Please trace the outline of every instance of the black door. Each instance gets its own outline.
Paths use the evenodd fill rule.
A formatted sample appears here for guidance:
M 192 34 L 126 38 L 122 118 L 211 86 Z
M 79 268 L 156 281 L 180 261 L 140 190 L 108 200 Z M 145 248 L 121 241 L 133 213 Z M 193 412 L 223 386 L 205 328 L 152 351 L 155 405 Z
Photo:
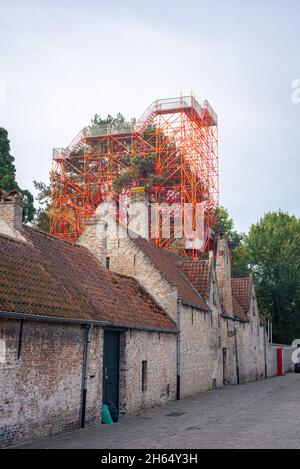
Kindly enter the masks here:
M 119 333 L 111 331 L 104 331 L 104 345 L 103 368 L 103 402 L 107 401 L 111 401 L 119 410 L 119 341 Z

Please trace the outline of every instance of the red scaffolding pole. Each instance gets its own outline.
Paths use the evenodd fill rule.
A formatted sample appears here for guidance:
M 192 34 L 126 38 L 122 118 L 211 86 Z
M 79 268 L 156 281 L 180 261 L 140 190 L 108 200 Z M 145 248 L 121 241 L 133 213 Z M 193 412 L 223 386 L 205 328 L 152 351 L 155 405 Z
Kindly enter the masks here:
M 100 203 L 114 201 L 120 193 L 129 196 L 131 187 L 145 187 L 150 203 L 158 205 L 159 229 L 154 232 L 150 230 L 150 238 L 159 245 L 190 255 L 194 258 L 199 256 L 199 250 L 205 251 L 211 248 L 211 230 L 214 226 L 216 214 L 219 204 L 219 182 L 217 116 L 206 100 L 201 106 L 193 96 L 183 96 L 174 98 L 158 100 L 151 104 L 140 120 L 129 125 L 125 123 L 123 127 L 110 125 L 86 127 L 75 138 L 68 148 L 53 150 L 52 189 L 52 204 L 50 212 L 50 230 L 52 234 L 70 241 L 75 241 L 82 232 L 85 220 L 91 217 Z M 180 207 L 186 233 L 194 233 L 197 215 L 197 208 L 200 204 L 203 211 L 205 240 L 202 246 L 197 245 L 197 240 L 187 234 L 180 242 L 175 229 L 171 229 L 170 234 L 167 238 L 162 236 L 164 219 L 163 213 L 165 204 L 170 205 L 176 204 Z M 115 184 L 131 167 L 137 157 L 153 163 L 151 180 L 144 174 L 133 178 L 116 191 Z

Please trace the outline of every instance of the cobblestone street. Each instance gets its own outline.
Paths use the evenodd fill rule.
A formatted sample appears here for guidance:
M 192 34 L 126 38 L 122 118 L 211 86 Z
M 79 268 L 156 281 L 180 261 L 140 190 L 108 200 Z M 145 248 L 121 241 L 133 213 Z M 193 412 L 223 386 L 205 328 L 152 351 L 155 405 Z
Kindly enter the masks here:
M 123 417 L 119 423 L 114 425 L 98 425 L 19 446 L 21 448 L 187 448 L 300 448 L 299 426 L 300 422 L 300 374 L 289 374 L 282 378 L 277 377 L 244 385 L 226 388 L 209 392 L 177 402 L 173 402 L 164 406 L 146 411 L 137 416 Z

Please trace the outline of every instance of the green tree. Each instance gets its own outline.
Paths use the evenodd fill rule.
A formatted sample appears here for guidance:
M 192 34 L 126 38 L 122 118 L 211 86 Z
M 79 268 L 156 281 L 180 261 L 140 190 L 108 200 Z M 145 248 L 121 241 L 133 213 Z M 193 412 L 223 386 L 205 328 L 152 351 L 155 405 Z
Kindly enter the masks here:
M 249 233 L 245 238 L 245 247 L 250 268 L 253 270 L 258 300 L 259 309 L 266 316 L 271 315 L 273 324 L 274 338 L 277 342 L 290 343 L 294 339 L 300 337 L 300 219 L 281 211 L 267 213 L 255 224 L 250 227 Z
M 222 206 L 220 206 L 216 214 L 216 222 L 217 226 L 216 227 L 219 232 L 221 236 L 225 236 L 227 238 L 230 248 L 233 249 L 240 245 L 242 238 L 242 234 L 239 234 L 234 228 L 234 224 L 233 219 L 231 219 L 227 210 L 227 209 Z
M 103 119 L 97 114 L 96 113 L 91 121 L 90 128 L 92 130 L 98 127 L 106 126 L 108 125 L 112 126 L 117 129 L 122 129 L 129 130 L 131 129 L 131 125 L 134 120 L 132 118 L 131 122 L 127 121 L 123 114 L 119 113 L 118 113 L 116 117 L 112 117 L 109 113 L 106 118 Z
M 19 190 L 23 195 L 23 220 L 25 223 L 29 223 L 33 221 L 36 210 L 34 206 L 34 198 L 32 194 L 29 190 L 23 190 L 19 188 Z
M 239 245 L 234 249 L 232 251 L 232 276 L 236 278 L 248 276 L 251 271 L 251 269 L 249 261 L 249 253 L 244 241 L 244 235 L 243 235 Z
M 12 190 L 19 189 L 15 179 L 16 175 L 16 171 L 14 163 L 14 157 L 10 153 L 10 142 L 8 138 L 8 133 L 6 129 L 0 127 L 0 188 L 6 191 L 10 191 Z
M 14 162 L 15 161 L 14 157 L 10 153 L 10 142 L 8 138 L 8 133 L 6 129 L 0 127 L 0 189 L 8 192 L 12 190 L 17 190 L 23 193 L 24 199 L 23 221 L 27 223 L 32 221 L 35 213 L 34 203 L 34 199 L 32 194 L 28 190 L 24 190 L 20 188 L 16 180 L 16 170 Z
M 51 184 L 46 184 L 43 182 L 34 181 L 34 186 L 37 191 L 36 199 L 39 203 L 39 207 L 36 213 L 33 224 L 37 228 L 43 231 L 48 233 L 50 230 L 50 217 L 51 195 Z
M 224 206 L 220 206 L 216 215 L 216 229 L 220 234 L 221 236 L 225 236 L 228 241 L 229 247 L 232 253 L 232 277 L 243 277 L 248 276 L 250 272 L 248 255 L 248 251 L 245 245 L 244 240 L 244 236 L 242 233 L 238 233 L 235 229 L 233 220 L 229 215 L 228 211 Z

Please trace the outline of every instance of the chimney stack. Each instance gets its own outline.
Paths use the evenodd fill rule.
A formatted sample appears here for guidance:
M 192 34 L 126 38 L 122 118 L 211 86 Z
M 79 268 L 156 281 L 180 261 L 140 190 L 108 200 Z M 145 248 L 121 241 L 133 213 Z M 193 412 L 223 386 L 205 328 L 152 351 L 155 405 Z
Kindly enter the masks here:
M 233 316 L 232 292 L 231 283 L 231 263 L 228 246 L 227 240 L 223 238 L 219 238 L 218 241 L 216 261 L 216 268 L 217 280 L 220 293 L 222 301 L 222 305 L 225 313 L 229 316 Z
M 89 219 L 85 221 L 85 228 L 83 232 L 77 240 L 76 244 L 86 247 L 102 264 L 104 266 L 106 265 L 107 253 L 107 228 L 108 230 L 107 222 L 100 217 L 100 216 L 96 214 Z
M 8 236 L 15 237 L 15 238 L 24 239 L 22 235 L 18 232 L 22 229 L 23 201 L 23 195 L 15 190 L 8 193 L 0 189 L 0 232 Z
M 147 239 L 149 238 L 148 213 L 148 198 L 145 192 L 145 187 L 136 187 L 131 189 L 131 198 L 129 207 L 128 212 L 128 226 L 129 230 L 137 234 L 142 237 Z

